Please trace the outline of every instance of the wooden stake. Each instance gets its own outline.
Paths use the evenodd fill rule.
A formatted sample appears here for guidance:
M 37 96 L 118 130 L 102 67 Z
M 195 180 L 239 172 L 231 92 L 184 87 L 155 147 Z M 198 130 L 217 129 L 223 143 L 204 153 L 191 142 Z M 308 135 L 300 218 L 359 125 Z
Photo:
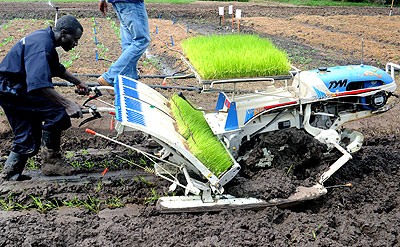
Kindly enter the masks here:
M 240 19 L 238 19 L 238 24 L 237 26 L 238 34 L 240 30 L 239 29 L 240 23 Z
M 390 17 L 392 13 L 393 8 L 394 0 L 392 0 L 390 11 L 389 16 Z

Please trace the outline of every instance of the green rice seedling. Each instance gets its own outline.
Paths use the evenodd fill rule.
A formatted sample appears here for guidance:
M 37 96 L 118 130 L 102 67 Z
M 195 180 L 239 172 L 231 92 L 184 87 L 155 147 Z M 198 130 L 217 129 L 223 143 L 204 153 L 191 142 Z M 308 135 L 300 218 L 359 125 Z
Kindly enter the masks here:
M 26 210 L 32 207 L 33 205 L 34 204 L 23 205 L 18 203 L 14 203 L 18 208 L 22 210 Z
M 316 240 L 317 238 L 318 231 L 319 231 L 322 226 L 323 225 L 318 225 L 317 229 L 316 230 L 312 230 L 312 234 L 314 239 Z
M 91 211 L 98 212 L 100 209 L 101 201 L 99 199 L 91 197 L 92 196 L 88 195 L 88 200 L 90 201 L 83 201 L 81 205 L 90 210 Z
M 101 181 L 103 180 L 99 180 L 99 183 L 98 181 L 96 192 L 98 193 L 104 185 L 105 184 Z
M 293 166 L 293 164 L 291 164 L 286 173 L 287 177 L 289 174 L 289 173 L 291 170 Z
M 267 39 L 263 39 L 256 35 L 244 35 L 237 34 L 233 35 L 223 35 L 201 36 L 190 38 L 183 42 L 182 46 L 185 54 L 199 74 L 204 80 L 228 78 L 259 77 L 288 74 L 290 67 L 287 54 L 277 48 Z
M 28 170 L 32 170 L 39 169 L 39 167 L 35 161 L 36 160 L 32 157 L 28 159 L 26 167 Z
M 160 197 L 160 196 L 156 194 L 158 193 L 156 193 L 154 188 L 151 188 L 151 191 L 150 191 L 153 196 L 151 197 L 146 198 L 145 200 L 145 204 L 147 204 L 154 201 L 157 201 Z
M 70 165 L 76 168 L 76 167 L 81 168 L 82 166 L 82 164 L 77 160 L 75 160 L 71 162 Z
M 201 111 L 195 109 L 185 100 L 177 95 L 173 95 L 170 101 L 172 111 L 177 124 L 179 133 L 186 139 L 191 153 L 217 176 L 231 167 L 233 163 L 232 159 L 223 145 L 212 132 L 205 119 Z
M 70 151 L 67 151 L 65 155 L 66 158 L 68 159 L 72 159 L 74 157 L 74 153 Z
M 52 20 L 46 20 L 45 24 L 46 26 L 53 25 L 54 25 L 54 21 Z
M 89 169 L 94 167 L 95 165 L 96 167 L 96 163 L 88 161 L 85 161 L 84 163 L 84 167 L 88 168 Z
M 142 176 L 140 176 L 140 181 L 144 182 L 145 183 L 150 186 L 153 186 L 155 184 L 151 182 L 146 179 Z
M 14 37 L 12 36 L 9 37 L 4 39 L 4 41 L 0 43 L 0 47 L 4 46 L 9 43 L 13 41 Z
M 62 201 L 63 205 L 65 205 L 67 207 L 78 207 L 82 206 L 82 202 L 78 200 L 76 196 L 75 196 L 73 200 L 67 201 Z
M 104 201 L 105 205 L 111 208 L 119 208 L 125 206 L 125 204 L 121 203 L 120 200 L 122 196 L 121 194 L 121 196 L 114 198 L 110 198 Z
M 37 211 L 42 212 L 46 211 L 47 210 L 52 209 L 57 207 L 58 206 L 53 203 L 46 202 L 48 203 L 42 202 L 42 200 L 38 197 L 36 197 L 32 195 L 28 195 L 33 199 L 34 203 L 33 206 L 35 207 Z
M 10 211 L 14 210 L 15 207 L 14 202 L 13 203 L 11 196 L 10 198 L 9 196 L 8 201 L 7 203 L 5 199 L 0 199 L 0 205 L 1 209 L 6 211 Z

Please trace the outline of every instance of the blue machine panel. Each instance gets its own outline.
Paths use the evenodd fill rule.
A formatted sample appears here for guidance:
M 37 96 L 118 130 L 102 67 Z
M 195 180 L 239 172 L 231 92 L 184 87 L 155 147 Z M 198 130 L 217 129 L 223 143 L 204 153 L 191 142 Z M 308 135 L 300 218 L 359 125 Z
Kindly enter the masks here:
M 350 66 L 342 66 L 330 67 L 325 70 L 327 71 L 322 71 L 318 69 L 312 70 L 310 72 L 316 73 L 317 77 L 321 79 L 329 90 L 333 93 L 346 91 L 347 85 L 352 82 L 363 82 L 376 81 L 381 84 L 389 84 L 393 82 L 393 80 L 390 75 L 383 70 L 372 66 L 366 65 L 352 65 Z M 378 86 L 380 85 L 369 85 L 365 84 L 363 88 L 369 87 Z
M 128 122 L 135 124 L 140 124 L 138 125 L 146 126 L 145 119 L 144 121 L 144 116 L 142 114 L 132 110 L 127 109 L 126 114 L 127 114 L 127 118 Z
M 138 92 L 136 90 L 126 87 L 124 87 L 123 90 L 124 94 L 133 98 L 139 99 Z
M 137 83 L 133 80 L 129 78 L 124 78 L 126 77 L 122 78 L 122 84 L 125 86 L 131 87 L 132 88 L 137 89 Z
M 138 112 L 142 112 L 142 106 L 141 102 L 138 101 L 131 98 L 125 96 L 124 98 L 125 102 L 125 107 L 128 109 L 130 109 Z

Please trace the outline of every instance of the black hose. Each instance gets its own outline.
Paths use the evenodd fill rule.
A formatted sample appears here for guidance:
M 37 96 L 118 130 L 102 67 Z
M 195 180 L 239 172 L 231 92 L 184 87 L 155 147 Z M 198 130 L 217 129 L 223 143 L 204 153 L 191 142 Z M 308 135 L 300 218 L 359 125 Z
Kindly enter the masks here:
M 198 87 L 185 87 L 173 86 L 155 85 L 147 85 L 152 88 L 169 89 L 176 89 L 190 91 L 195 91 L 199 93 L 201 92 L 201 89 Z M 53 82 L 53 85 L 56 86 L 67 87 L 71 87 L 75 86 L 74 84 L 67 82 Z M 100 84 L 98 83 L 86 83 L 87 86 L 90 87 L 100 86 Z
M 174 74 L 170 75 L 139 75 L 139 78 L 160 78 L 162 79 L 166 77 L 178 77 L 182 76 L 182 79 L 190 78 L 194 78 L 195 76 L 191 74 L 186 76 L 183 74 L 181 75 Z M 73 74 L 74 76 L 91 77 L 96 77 L 96 78 L 101 76 L 101 74 Z

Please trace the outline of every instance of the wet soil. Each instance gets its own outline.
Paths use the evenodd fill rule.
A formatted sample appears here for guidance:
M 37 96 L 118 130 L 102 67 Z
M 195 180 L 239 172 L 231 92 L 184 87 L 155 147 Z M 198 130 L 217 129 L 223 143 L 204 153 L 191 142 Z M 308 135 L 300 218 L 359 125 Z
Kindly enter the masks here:
M 149 163 L 145 158 L 109 141 L 96 138 L 84 132 L 86 126 L 110 137 L 116 137 L 116 130 L 110 130 L 111 117 L 107 116 L 78 128 L 79 120 L 73 120 L 73 126 L 62 135 L 62 149 L 69 163 L 82 163 L 82 174 L 89 172 L 88 176 L 69 182 L 62 179 L 47 182 L 34 175 L 31 181 L 7 182 L 0 185 L 0 246 L 239 246 L 400 246 L 400 240 L 399 129 L 400 110 L 398 105 L 387 113 L 345 125 L 363 132 L 365 137 L 363 148 L 327 182 L 327 187 L 351 183 L 352 187 L 328 188 L 328 194 L 320 198 L 289 209 L 271 208 L 260 210 L 227 210 L 215 213 L 181 214 L 161 214 L 155 210 L 155 198 L 166 194 L 169 184 L 138 168 L 131 163 L 142 164 Z M 236 8 L 241 8 L 244 18 L 240 24 L 240 32 L 255 33 L 268 38 L 287 52 L 293 65 L 303 70 L 324 66 L 359 63 L 361 58 L 361 38 L 364 38 L 364 63 L 383 67 L 387 61 L 399 63 L 399 9 L 395 7 L 392 18 L 388 18 L 389 8 L 352 7 L 304 7 L 283 5 L 272 3 L 233 3 Z M 227 192 L 238 196 L 251 196 L 269 200 L 275 197 L 285 198 L 299 186 L 312 186 L 325 169 L 341 156 L 335 152 L 326 153 L 326 148 L 302 131 L 289 130 L 257 137 L 242 148 L 241 154 L 250 158 L 239 161 L 242 166 L 240 174 L 226 186 Z M 217 14 L 217 7 L 228 3 L 198 2 L 186 5 L 147 4 L 152 41 L 147 58 L 143 57 L 139 63 L 140 75 L 188 73 L 187 66 L 180 60 L 181 41 L 196 34 L 232 33 L 230 18 L 221 28 Z M 59 3 L 60 14 L 70 13 L 79 17 L 85 31 L 78 47 L 70 53 L 59 51 L 61 62 L 73 61 L 67 70 L 81 74 L 101 74 L 120 53 L 119 39 L 114 27 L 119 25 L 115 15 L 110 9 L 109 19 L 102 18 L 96 10 L 97 3 Z M 12 37 L 12 41 L 0 47 L 1 60 L 15 42 L 32 31 L 53 24 L 55 11 L 43 2 L 36 3 L 2 3 L 0 7 L 0 42 Z M 154 152 L 158 151 L 158 146 L 141 133 L 135 132 L 119 137 L 122 142 Z M 0 114 L 0 156 L 3 161 L 8 154 L 13 138 L 5 116 Z M 185 96 L 198 106 L 211 110 L 218 95 L 185 92 Z M 199 86 L 195 79 L 169 80 L 166 85 L 175 86 Z M 32 175 L 40 174 L 40 157 L 35 157 L 24 173 Z M 62 94 L 82 104 L 86 98 L 75 95 L 72 88 L 57 88 Z M 272 166 L 263 160 L 265 150 L 274 155 Z M 147 84 L 162 84 L 162 79 L 141 78 Z M 106 167 L 111 175 L 123 171 L 117 176 L 100 176 Z M 178 90 L 160 90 L 167 98 Z M 95 82 L 94 77 L 81 77 L 88 82 Z M 94 26 L 98 45 L 94 44 Z M 105 95 L 104 100 L 111 102 L 111 98 Z M 96 61 L 96 50 L 100 59 Z M 235 21 L 234 33 L 238 27 Z M 121 161 L 121 157 L 131 162 Z

